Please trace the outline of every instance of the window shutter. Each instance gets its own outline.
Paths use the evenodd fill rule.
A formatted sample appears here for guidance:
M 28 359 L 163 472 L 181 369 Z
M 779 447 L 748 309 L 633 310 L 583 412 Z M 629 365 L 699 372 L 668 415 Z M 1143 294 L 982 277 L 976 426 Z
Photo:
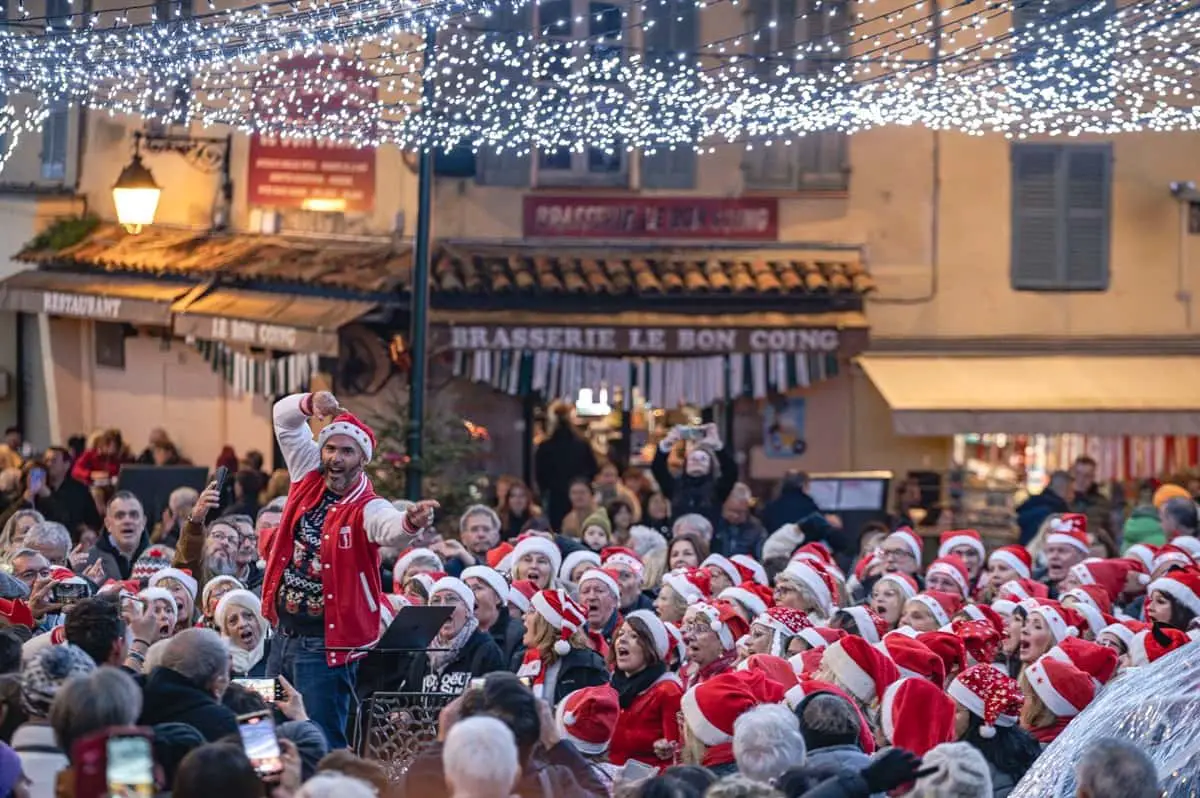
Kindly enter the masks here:
M 1077 290 L 1103 290 L 1108 287 L 1109 277 L 1110 194 L 1111 180 L 1111 150 L 1108 146 L 1090 147 L 1072 147 L 1064 150 L 1066 183 L 1062 230 L 1065 240 L 1065 286 Z
M 699 47 L 699 22 L 695 0 L 658 0 L 647 5 L 644 14 L 655 23 L 645 29 L 644 48 L 647 62 L 666 70 L 685 66 L 691 69 L 697 60 L 695 54 Z M 641 184 L 643 188 L 685 190 L 695 188 L 698 155 L 690 145 L 678 145 L 673 149 L 663 148 L 653 154 L 643 155 L 641 159 Z M 683 62 L 679 61 L 677 57 L 679 53 L 687 54 Z
M 67 145 L 69 122 L 69 109 L 53 109 L 44 122 L 42 134 L 41 170 L 43 179 L 52 180 L 64 178 L 67 155 Z
M 1059 213 L 1059 149 L 1053 146 L 1014 145 L 1012 149 L 1012 219 L 1011 278 L 1014 289 L 1046 289 L 1059 287 L 1061 258 L 1058 231 Z
M 485 147 L 478 152 L 477 182 L 484 185 L 515 187 L 526 187 L 530 185 L 532 159 L 529 154 L 521 155 L 508 150 L 501 152 Z M 500 3 L 488 21 L 487 30 L 500 33 L 504 36 L 506 41 L 514 41 L 519 33 L 531 34 L 533 26 L 532 17 L 533 3 L 525 3 L 516 8 L 508 3 Z M 497 78 L 517 82 L 521 80 L 520 70 L 505 64 L 497 65 Z

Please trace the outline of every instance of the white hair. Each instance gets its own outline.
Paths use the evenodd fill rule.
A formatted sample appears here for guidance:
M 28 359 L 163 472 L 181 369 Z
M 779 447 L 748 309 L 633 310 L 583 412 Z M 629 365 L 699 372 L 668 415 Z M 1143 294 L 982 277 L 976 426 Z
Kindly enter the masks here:
M 144 672 L 148 674 L 156 668 L 162 665 L 162 660 L 167 648 L 171 642 L 171 638 L 165 638 L 157 641 L 150 646 L 145 653 L 143 667 Z
M 193 507 L 199 498 L 199 493 L 195 488 L 185 486 L 177 488 L 170 493 L 168 499 L 168 506 L 174 514 L 179 514 L 182 509 Z
M 378 792 L 373 786 L 362 780 L 342 773 L 328 771 L 319 773 L 304 783 L 295 794 L 294 798 L 376 798 Z
M 705 516 L 694 513 L 681 516 L 674 522 L 672 529 L 673 537 L 685 532 L 692 532 L 699 535 L 706 541 L 711 541 L 713 534 L 713 525 Z
M 443 768 L 447 782 L 455 796 L 469 795 L 473 798 L 509 798 L 519 774 L 518 750 L 514 736 L 510 728 L 497 718 L 486 716 L 474 716 L 454 724 L 447 735 L 443 750 Z
M 52 521 L 41 521 L 33 525 L 28 531 L 23 543 L 24 548 L 36 549 L 40 547 L 62 549 L 64 554 L 69 552 L 72 547 L 71 537 L 66 527 L 60 523 Z
M 799 718 L 783 705 L 769 704 L 755 707 L 739 716 L 734 723 L 733 750 L 739 773 L 752 780 L 767 783 L 780 776 L 790 768 L 804 765 L 806 757 L 806 745 L 800 730 Z
M 1077 783 L 1079 788 L 1092 798 L 1157 798 L 1160 794 L 1157 771 L 1154 763 L 1146 753 L 1131 743 L 1113 738 L 1102 738 L 1093 742 L 1084 750 L 1076 768 Z
M 923 768 L 935 771 L 918 780 L 907 798 L 992 798 L 993 790 L 989 764 L 977 748 L 966 742 L 942 743 L 928 751 L 922 760 Z

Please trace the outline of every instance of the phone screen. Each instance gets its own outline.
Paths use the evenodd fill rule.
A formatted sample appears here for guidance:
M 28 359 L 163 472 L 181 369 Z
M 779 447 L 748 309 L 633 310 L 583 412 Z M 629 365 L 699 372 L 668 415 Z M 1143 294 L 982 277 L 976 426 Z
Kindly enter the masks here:
M 34 468 L 29 471 L 28 484 L 29 490 L 33 493 L 39 492 L 45 484 L 46 474 L 45 470 L 41 468 Z
M 270 704 L 280 700 L 278 696 L 278 690 L 275 678 L 239 678 L 232 681 L 239 685 L 258 694 L 262 699 Z
M 246 755 L 260 777 L 278 776 L 283 771 L 282 754 L 276 735 L 275 726 L 269 713 L 260 713 L 239 718 L 239 729 Z
M 106 742 L 106 778 L 110 795 L 119 798 L 148 797 L 154 794 L 153 756 L 150 739 L 140 736 L 112 736 Z

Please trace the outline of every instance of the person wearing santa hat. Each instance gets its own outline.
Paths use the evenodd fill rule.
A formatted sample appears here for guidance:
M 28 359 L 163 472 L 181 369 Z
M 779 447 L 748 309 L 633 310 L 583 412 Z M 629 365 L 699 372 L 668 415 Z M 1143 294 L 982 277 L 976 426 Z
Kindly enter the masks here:
M 501 573 L 487 566 L 475 565 L 464 569 L 461 576 L 463 581 L 473 592 L 475 599 L 474 615 L 478 622 L 480 630 L 489 633 L 501 651 L 503 662 L 509 663 L 520 648 L 523 635 L 523 623 L 512 617 L 508 610 L 511 589 L 507 581 Z
M 508 610 L 511 617 L 523 624 L 526 615 L 532 611 L 531 600 L 538 591 L 537 585 L 528 580 L 519 580 L 511 582 L 508 601 Z
M 1031 579 L 1033 563 L 1032 557 L 1026 548 L 1020 545 L 1007 545 L 994 550 L 988 558 L 988 581 L 989 595 L 995 596 L 1006 582 L 1022 579 Z
M 916 579 L 922 566 L 923 544 L 921 537 L 908 527 L 900 527 L 885 538 L 880 551 L 886 573 L 903 573 Z
M 1043 656 L 1024 670 L 1019 680 L 1019 684 L 1025 699 L 1020 715 L 1020 723 L 1044 748 L 1054 741 L 1073 718 L 1085 709 L 1095 696 L 1096 686 L 1092 677 L 1075 667 L 1071 662 Z
M 602 566 L 599 554 L 588 549 L 580 549 L 564 556 L 558 574 L 559 583 L 564 587 L 574 596 L 578 596 L 579 579 L 585 571 Z
M 533 533 L 528 533 L 517 539 L 512 555 L 512 581 L 525 580 L 533 581 L 541 590 L 551 589 L 562 564 L 562 553 L 552 539 Z
M 1049 529 L 1045 539 L 1044 552 L 1047 570 L 1043 581 L 1049 589 L 1051 597 L 1056 597 L 1059 583 L 1065 579 L 1071 567 L 1089 558 L 1091 545 L 1088 535 L 1087 517 L 1080 513 L 1067 513 L 1049 521 Z
M 677 624 L 681 623 L 689 606 L 711 599 L 711 575 L 707 569 L 697 568 L 671 572 L 663 576 L 659 593 L 653 603 L 653 609 L 662 620 Z
M 615 546 L 606 548 L 601 552 L 602 566 L 616 573 L 620 589 L 619 608 L 622 615 L 638 610 L 654 610 L 653 598 L 644 593 L 645 565 L 641 557 L 634 550 L 624 547 Z
M 681 713 L 683 720 L 683 735 L 682 750 L 684 763 L 706 767 L 719 777 L 736 773 L 737 767 L 732 747 L 734 723 L 740 716 L 753 707 L 763 704 L 780 703 L 784 698 L 784 688 L 766 677 L 761 671 L 748 670 L 723 673 L 688 689 L 681 701 Z
M 830 618 L 837 606 L 838 591 L 834 577 L 827 569 L 818 562 L 811 560 L 792 560 L 783 571 L 777 575 L 774 596 L 776 604 L 798 610 L 807 614 L 814 623 L 825 622 Z
M 147 587 L 160 587 L 171 593 L 177 604 L 177 622 L 175 633 L 191 627 L 195 624 L 195 603 L 199 586 L 197 581 L 189 571 L 173 568 L 165 568 L 159 570 L 148 579 Z
M 236 678 L 262 678 L 265 674 L 272 640 L 269 636 L 269 624 L 262 615 L 262 603 L 258 596 L 248 590 L 235 590 L 226 594 L 219 603 L 214 614 L 217 632 L 227 641 L 231 663 L 231 677 Z
M 345 730 L 354 693 L 357 661 L 380 636 L 381 620 L 380 547 L 405 548 L 412 538 L 432 523 L 437 501 L 420 501 L 402 512 L 376 494 L 364 470 L 375 452 L 375 437 L 368 426 L 344 410 L 330 392 L 287 396 L 276 403 L 273 412 L 276 437 L 291 477 L 288 499 L 266 560 L 263 586 L 264 616 L 276 626 L 279 644 L 272 647 L 268 676 L 284 675 L 304 697 L 309 716 L 323 730 L 331 749 L 346 748 Z M 329 419 L 314 441 L 309 418 Z
M 555 712 L 556 727 L 560 736 L 573 745 L 591 766 L 601 784 L 608 786 L 611 791 L 621 772 L 619 765 L 611 761 L 608 755 L 620 713 L 617 693 L 609 684 L 580 689 L 566 696 Z
M 531 600 L 531 611 L 525 615 L 524 658 L 516 675 L 529 678 L 534 693 L 555 706 L 567 695 L 578 689 L 609 683 L 609 673 L 603 658 L 593 650 L 586 635 L 587 611 L 562 589 L 540 590 Z
M 688 665 L 681 673 L 686 687 L 692 687 L 732 668 L 736 659 L 736 643 L 743 636 L 749 633 L 749 627 L 728 602 L 717 601 L 713 603 L 698 603 L 689 607 L 682 630 L 688 653 Z
M 610 656 L 613 669 L 612 686 L 617 692 L 620 712 L 610 747 L 610 761 L 616 765 L 623 765 L 631 759 L 662 769 L 672 764 L 679 740 L 678 716 L 683 690 L 679 680 L 668 667 L 673 641 L 668 628 L 652 613 L 636 610 L 623 620 L 616 634 Z
M 962 529 L 943 532 L 939 540 L 938 558 L 943 558 L 949 555 L 956 555 L 962 559 L 968 571 L 968 584 L 975 585 L 978 581 L 985 561 L 986 550 L 979 532 L 973 529 Z
M 171 593 L 163 588 L 147 588 L 138 594 L 139 598 L 143 599 L 147 610 L 153 614 L 159 623 L 159 639 L 166 639 L 173 635 L 177 626 L 178 618 L 178 607 L 174 597 Z
M 957 740 L 955 724 L 957 705 L 937 686 L 923 678 L 902 678 L 888 686 L 884 691 L 880 704 L 879 729 L 884 739 L 883 743 L 901 748 L 921 757 L 937 745 Z
M 864 711 L 880 700 L 885 689 L 900 677 L 897 666 L 887 655 L 860 637 L 846 636 L 824 648 L 819 668 L 813 676 L 814 680 L 829 682 L 841 687 L 855 699 Z
M 1118 654 L 1119 662 L 1122 667 L 1130 665 L 1129 652 L 1135 635 L 1143 631 L 1150 629 L 1150 625 L 1135 620 L 1123 620 L 1104 627 L 1096 637 L 1097 644 L 1110 648 Z
M 907 626 L 919 632 L 931 632 L 949 624 L 952 617 L 962 609 L 964 599 L 957 594 L 934 591 L 926 591 L 915 596 L 905 604 L 904 612 L 900 620 L 900 626 Z
M 972 745 L 983 755 L 991 771 L 994 795 L 1008 795 L 1040 755 L 1042 747 L 1018 724 L 1024 699 L 1017 680 L 1002 673 L 990 664 L 981 664 L 965 669 L 948 687 L 946 693 L 956 704 L 955 729 L 957 739 Z
M 1134 635 L 1129 647 L 1129 655 L 1130 665 L 1136 667 L 1149 664 L 1177 649 L 1188 645 L 1193 642 L 1188 633 L 1169 627 L 1156 624 L 1151 627 Z
M 906 603 L 920 592 L 919 584 L 910 576 L 899 572 L 884 573 L 873 585 L 869 604 L 876 614 L 885 620 L 890 631 L 896 629 L 899 625 Z
M 1079 638 L 1066 638 L 1049 651 L 1046 657 L 1069 662 L 1093 678 L 1097 685 L 1097 689 L 1110 681 L 1115 674 L 1119 665 L 1119 656 L 1114 649 L 1100 644 L 1083 640 Z
M 422 547 L 414 547 L 401 552 L 394 563 L 392 571 L 393 577 L 393 588 L 392 592 L 402 594 L 407 590 L 409 582 L 420 573 L 443 573 L 443 564 L 437 554 L 430 549 Z
M 441 626 L 425 655 L 412 658 L 404 690 L 411 692 L 459 694 L 469 686 L 471 679 L 484 676 L 493 671 L 505 669 L 507 665 L 498 646 L 489 633 L 479 629 L 479 621 L 474 617 L 475 595 L 471 588 L 459 578 L 445 576 L 433 584 L 430 596 L 430 606 L 452 607 L 452 614 Z
M 1172 571 L 1150 583 L 1148 587 L 1148 601 L 1146 605 L 1146 621 L 1163 624 L 1182 631 L 1187 631 L 1191 623 L 1200 613 L 1200 570 L 1193 568 Z
M 750 638 L 749 649 L 752 654 L 768 654 L 780 657 L 789 657 L 792 653 L 789 649 L 792 640 L 804 630 L 813 627 L 807 615 L 796 610 L 784 607 L 771 607 L 756 617 L 750 627 Z
M 581 576 L 579 602 L 585 608 L 587 615 L 586 632 L 593 647 L 602 657 L 607 656 L 612 637 L 620 620 L 620 614 L 617 607 L 620 593 L 619 574 L 613 569 L 594 568 L 587 571 Z
M 868 606 L 859 605 L 837 610 L 828 624 L 832 628 L 843 629 L 850 635 L 860 636 L 872 644 L 877 644 L 889 630 L 888 623 Z
M 966 655 L 964 643 L 957 635 L 950 631 L 938 630 L 919 634 L 916 639 L 931 650 L 942 660 L 947 681 L 952 680 L 966 665 Z
M 940 690 L 944 689 L 946 682 L 945 665 L 941 658 L 924 643 L 918 639 L 908 637 L 902 634 L 894 633 L 886 635 L 878 646 L 896 665 L 901 677 L 917 677 L 928 681 Z
M 1002 638 L 1002 626 L 998 627 L 986 620 L 972 620 L 961 618 L 952 621 L 951 631 L 962 640 L 966 658 L 965 667 L 980 664 L 989 664 L 995 662 Z
M 725 589 L 716 597 L 722 600 L 730 602 L 748 623 L 774 605 L 774 594 L 771 587 L 746 580 L 740 585 Z
M 926 570 L 925 583 L 927 590 L 956 594 L 965 599 L 970 597 L 972 584 L 967 565 L 960 556 L 951 554 L 940 557 L 934 560 Z
M 1051 600 L 1041 600 L 1029 599 L 1022 603 L 1013 614 L 1023 614 L 1025 618 L 1021 631 L 1019 654 L 1020 660 L 1026 667 L 1048 653 L 1051 648 L 1065 638 L 1077 636 L 1082 620 L 1075 611 Z
M 1097 585 L 1084 585 L 1064 592 L 1061 599 L 1063 606 L 1072 608 L 1080 615 L 1086 625 L 1080 629 L 1080 635 L 1089 640 L 1094 640 L 1096 635 L 1113 620 L 1111 613 L 1112 609 L 1108 594 L 1105 589 Z

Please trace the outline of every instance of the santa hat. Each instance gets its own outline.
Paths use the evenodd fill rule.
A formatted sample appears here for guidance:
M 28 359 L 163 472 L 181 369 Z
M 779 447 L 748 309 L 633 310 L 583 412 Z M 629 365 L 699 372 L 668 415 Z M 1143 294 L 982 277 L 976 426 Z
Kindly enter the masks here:
M 244 589 L 243 583 L 235 577 L 227 575 L 213 576 L 205 585 L 202 591 L 201 609 L 206 610 L 209 604 L 211 598 L 216 589 L 224 585 L 229 585 L 234 589 Z
M 558 574 L 559 580 L 565 584 L 572 583 L 571 575 L 581 564 L 586 563 L 596 568 L 601 567 L 601 558 L 597 553 L 588 549 L 582 549 L 567 554 L 563 559 Z
M 712 603 L 698 603 L 689 608 L 689 614 L 701 616 L 705 619 L 711 629 L 717 636 L 726 652 L 734 649 L 738 640 L 749 632 L 749 625 L 728 602 L 717 601 Z
M 777 581 L 782 578 L 795 582 L 808 590 L 819 605 L 825 608 L 828 613 L 836 606 L 837 586 L 831 573 L 815 561 L 792 560 L 788 565 L 777 577 Z
M 713 553 L 709 555 L 701 564 L 700 568 L 715 568 L 722 572 L 729 580 L 732 584 L 740 584 L 744 579 L 741 573 L 732 561 L 722 555 Z
M 416 582 L 420 584 L 427 598 L 432 595 L 432 589 L 434 584 L 440 579 L 448 575 L 446 573 L 439 571 L 433 572 L 422 572 L 415 574 L 409 578 L 408 582 Z
M 941 688 L 924 679 L 916 678 L 904 678 L 890 685 L 883 693 L 880 710 L 880 721 L 885 737 L 894 746 L 911 752 L 921 758 L 931 749 L 938 745 L 956 740 L 955 720 L 956 708 L 954 701 L 945 695 Z
M 733 741 L 733 725 L 738 717 L 754 707 L 766 703 L 781 703 L 786 692 L 782 686 L 770 680 L 759 670 L 727 671 L 702 682 L 685 693 L 681 701 L 681 711 L 692 736 L 706 747 L 712 747 Z
M 662 579 L 662 584 L 669 587 L 689 605 L 708 600 L 711 596 L 711 574 L 706 570 L 697 567 L 696 569 L 679 569 L 664 575 Z
M 147 610 L 153 610 L 153 601 L 162 601 L 166 603 L 170 610 L 171 614 L 177 616 L 177 605 L 173 596 L 169 591 L 159 587 L 148 587 L 138 593 L 137 596 L 145 601 Z M 222 630 L 224 625 L 223 620 L 223 616 L 220 621 L 216 621 L 216 615 L 214 611 L 214 619 L 218 631 Z
M 570 650 L 569 638 L 581 628 L 586 621 L 587 613 L 566 591 L 559 589 L 540 590 L 530 601 L 532 608 L 555 629 L 560 632 L 560 639 L 553 644 L 553 650 L 559 656 L 565 656 Z
M 913 531 L 910 527 L 904 526 L 898 528 L 887 536 L 883 541 L 883 545 L 894 542 L 904 546 L 912 555 L 918 564 L 922 562 L 923 556 L 923 543 L 922 538 Z
M 1196 564 L 1190 553 L 1184 549 L 1168 544 L 1160 548 L 1152 564 L 1151 572 L 1155 573 L 1165 568 L 1190 568 Z
M 550 563 L 551 574 L 559 573 L 562 563 L 562 553 L 554 542 L 539 535 L 527 534 L 518 539 L 512 553 L 512 566 L 514 570 L 522 558 L 528 554 L 542 554 Z
M 587 571 L 581 576 L 578 584 L 581 590 L 585 582 L 595 581 L 601 583 L 612 592 L 613 596 L 619 599 L 620 595 L 619 578 L 619 573 L 613 570 L 605 568 L 592 568 Z
M 879 577 L 879 582 L 889 582 L 894 584 L 900 589 L 905 601 L 910 600 L 920 592 L 920 588 L 917 582 L 909 575 L 901 572 L 888 572 Z
M 962 546 L 970 546 L 978 555 L 982 562 L 986 556 L 986 550 L 979 532 L 973 529 L 965 529 L 961 530 L 950 530 L 941 534 L 939 541 L 938 557 L 944 557 L 952 553 L 955 548 Z
M 1158 552 L 1158 547 L 1151 544 L 1143 543 L 1136 543 L 1124 551 L 1122 559 L 1129 559 L 1134 560 L 1142 564 L 1144 571 L 1148 573 L 1153 567 L 1153 562 Z
M 1008 620 L 1019 605 L 1019 603 L 1009 598 L 997 598 L 992 602 L 991 607 L 994 612 L 1003 619 Z
M 916 639 L 936 654 L 942 661 L 947 675 L 957 671 L 961 671 L 966 665 L 966 657 L 965 646 L 961 638 L 952 632 L 939 630 L 919 633 Z
M 993 662 L 997 651 L 1002 641 L 1002 629 L 985 620 L 970 620 L 958 619 L 952 622 L 951 630 L 962 642 L 967 659 L 967 665 L 988 664 Z
M 876 564 L 881 561 L 877 553 L 872 552 L 860 558 L 853 568 L 853 578 L 860 586 L 867 578 L 867 572 Z
M 455 594 L 467 608 L 469 613 L 473 613 L 475 608 L 475 599 L 473 591 L 460 579 L 448 576 L 444 576 L 432 584 L 428 592 L 431 600 L 435 594 L 445 591 Z
M 753 624 L 769 628 L 772 632 L 771 653 L 777 656 L 783 656 L 786 652 L 786 642 L 806 629 L 810 629 L 813 625 L 806 614 L 790 608 L 779 606 L 768 609 L 754 618 Z
M 935 559 L 930 565 L 926 572 L 926 577 L 933 574 L 939 574 L 947 576 L 954 581 L 963 597 L 970 595 L 969 572 L 965 562 L 959 555 L 951 554 Z
M 1124 590 L 1127 576 L 1130 570 L 1131 561 L 1125 560 L 1113 559 L 1109 560 L 1091 560 L 1075 564 L 1070 568 L 1069 573 L 1083 586 L 1097 586 L 1103 589 L 1107 595 L 1110 603 L 1118 598 Z
M 1200 538 L 1189 535 L 1181 535 L 1171 539 L 1170 545 L 1183 550 L 1187 552 L 1194 560 L 1200 557 Z
M 826 647 L 821 662 L 848 690 L 864 704 L 869 704 L 881 697 L 886 687 L 899 678 L 899 672 L 890 658 L 860 637 L 848 636 Z
M 671 638 L 671 652 L 674 656 L 668 658 L 669 664 L 686 662 L 687 656 L 687 648 L 683 633 L 677 625 L 669 622 L 662 622 Z
M 35 628 L 35 620 L 28 604 L 20 599 L 8 599 L 0 598 L 0 615 L 8 621 L 10 625 L 27 627 L 31 629 Z
M 962 596 L 940 591 L 925 591 L 911 598 L 927 607 L 937 622 L 939 627 L 949 625 L 951 617 L 961 611 L 964 604 Z
M 591 756 L 602 755 L 607 751 L 615 730 L 620 713 L 618 694 L 609 684 L 582 688 L 567 695 L 559 704 L 556 710 L 556 718 L 558 729 L 563 738 L 572 743 L 581 753 Z
M 1007 599 L 1016 603 L 1030 599 L 1044 599 L 1049 597 L 1048 589 L 1045 584 L 1028 579 L 1020 579 L 1018 580 L 1011 580 L 1002 584 L 998 592 L 998 597 Z
M 988 560 L 989 564 L 995 561 L 1004 564 L 1018 574 L 1019 578 L 1030 579 L 1032 575 L 1032 557 L 1025 547 L 1018 545 L 1007 545 L 993 551 Z
M 1078 636 L 1082 619 L 1075 611 L 1068 607 L 1064 607 L 1058 601 L 1029 599 L 1021 602 L 1020 606 L 1030 615 L 1035 614 L 1040 615 L 1048 628 L 1056 643 L 1068 637 Z
M 644 563 L 641 557 L 631 549 L 624 547 L 607 547 L 601 550 L 602 565 L 607 568 L 618 567 L 627 567 L 636 575 L 640 577 L 644 574 Z
M 351 438 L 361 451 L 365 462 L 371 462 L 376 444 L 375 434 L 368 425 L 349 412 L 344 411 L 334 418 L 332 422 L 320 430 L 317 440 L 318 448 L 322 448 L 331 437 L 338 435 L 344 435 Z
M 532 606 L 531 601 L 533 597 L 537 593 L 539 589 L 535 583 L 530 580 L 516 580 L 510 586 L 508 600 L 510 604 L 516 607 L 523 613 L 531 612 Z
M 724 589 L 719 595 L 719 599 L 737 602 L 746 608 L 751 617 L 757 617 L 775 604 L 771 587 L 753 582 L 747 581 L 739 585 Z
M 1170 571 L 1148 585 L 1148 593 L 1159 592 L 1170 598 L 1189 611 L 1194 615 L 1200 615 L 1200 571 L 1192 569 Z
M 670 633 L 663 621 L 650 610 L 637 610 L 630 613 L 624 618 L 626 622 L 635 619 L 644 624 L 649 633 L 656 652 L 660 658 L 665 662 L 668 658 L 671 642 Z
M 983 604 L 966 604 L 961 611 L 965 614 L 973 621 L 985 622 L 991 626 L 999 633 L 1003 634 L 1005 630 L 1005 624 L 999 613 L 990 606 Z
M 486 565 L 494 569 L 503 573 L 508 573 L 511 569 L 511 555 L 514 548 L 512 544 L 506 541 L 502 541 L 486 553 Z
M 798 682 L 798 677 L 788 660 L 776 655 L 756 653 L 751 655 L 737 665 L 736 669 L 740 671 L 759 671 L 769 680 L 781 686 L 786 690 L 796 686 Z
M 966 669 L 955 678 L 948 689 L 946 694 L 981 720 L 980 735 L 985 738 L 995 737 L 995 726 L 1013 727 L 1017 724 L 1024 699 L 1017 681 L 1008 676 L 990 664 L 980 664 Z
M 148 587 L 159 587 L 165 579 L 173 579 L 182 584 L 194 603 L 198 592 L 198 583 L 189 570 L 170 567 L 159 570 L 148 579 Z
M 883 635 L 887 633 L 888 627 L 887 621 L 878 615 L 875 611 L 864 605 L 859 605 L 839 610 L 850 616 L 854 621 L 859 631 L 859 635 L 872 644 L 879 643 Z
M 834 560 L 831 551 L 827 546 L 820 542 L 813 541 L 805 544 L 796 549 L 791 556 L 790 560 L 813 560 L 828 565 L 834 565 Z
M 1093 678 L 1077 668 L 1068 661 L 1063 661 L 1050 657 L 1044 656 L 1026 667 L 1024 675 L 1033 691 L 1049 711 L 1059 718 L 1071 718 L 1082 712 L 1095 696 L 1096 688 Z
M 1186 632 L 1158 624 L 1154 624 L 1151 628 L 1135 634 L 1129 646 L 1129 655 L 1132 664 L 1136 666 L 1145 665 L 1153 662 L 1173 651 L 1193 642 Z
M 443 567 L 440 557 L 430 549 L 422 547 L 415 547 L 402 552 L 397 558 L 392 568 L 393 578 L 393 592 L 402 592 L 406 573 L 414 563 L 421 561 L 435 564 L 435 568 L 439 569 Z
M 1093 678 L 1100 685 L 1106 684 L 1115 674 L 1120 659 L 1115 650 L 1107 646 L 1077 638 L 1067 638 L 1050 649 L 1045 656 L 1070 663 Z
M 1106 591 L 1098 585 L 1084 585 L 1066 592 L 1059 599 L 1065 602 L 1069 598 L 1074 598 L 1074 603 L 1070 605 L 1083 619 L 1088 629 L 1094 634 L 1107 625 L 1110 621 L 1111 604 Z
M 821 650 L 834 643 L 848 636 L 844 630 L 827 627 L 814 627 L 801 630 L 798 636 L 809 645 L 812 650 Z
M 1046 545 L 1065 545 L 1074 547 L 1086 554 L 1090 552 L 1090 544 L 1087 533 L 1087 519 L 1085 515 L 1077 513 L 1066 513 L 1051 521 L 1049 534 L 1047 534 L 1045 541 Z
M 1150 628 L 1150 625 L 1140 621 L 1132 620 L 1122 620 L 1104 627 L 1096 636 L 1098 639 L 1101 634 L 1107 633 L 1115 637 L 1123 643 L 1128 651 L 1133 641 L 1135 635 Z
M 878 646 L 896 665 L 901 677 L 916 677 L 927 680 L 941 688 L 945 681 L 945 667 L 940 657 L 921 641 L 902 634 L 887 634 Z
M 739 554 L 729 558 L 741 575 L 740 579 L 735 582 L 752 582 L 764 586 L 769 586 L 770 582 L 765 569 L 759 562 L 749 555 Z
M 464 569 L 461 575 L 463 582 L 472 578 L 477 579 L 488 585 L 497 596 L 501 605 L 507 604 L 509 597 L 509 584 L 502 574 L 490 567 L 476 565 Z
M 159 545 L 153 545 L 146 549 L 135 561 L 131 571 L 131 578 L 138 581 L 149 580 L 154 574 L 163 569 L 171 567 L 175 556 L 174 550 L 168 547 Z

